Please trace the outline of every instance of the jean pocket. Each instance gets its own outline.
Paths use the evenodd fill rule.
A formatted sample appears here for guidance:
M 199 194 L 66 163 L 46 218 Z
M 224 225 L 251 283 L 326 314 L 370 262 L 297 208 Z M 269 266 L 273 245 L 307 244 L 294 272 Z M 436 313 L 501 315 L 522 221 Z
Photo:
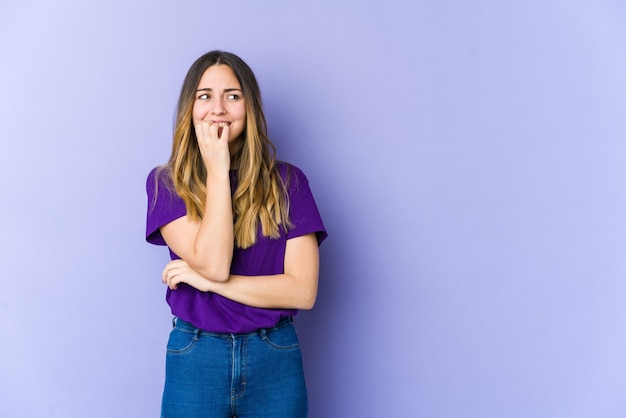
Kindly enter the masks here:
M 171 331 L 167 346 L 167 353 L 172 354 L 182 354 L 190 351 L 194 346 L 198 340 L 198 333 L 194 332 L 183 331 L 175 328 Z
M 261 339 L 271 348 L 275 350 L 287 351 L 290 350 L 299 350 L 299 342 L 295 327 L 291 324 L 279 328 L 268 330 L 261 330 Z

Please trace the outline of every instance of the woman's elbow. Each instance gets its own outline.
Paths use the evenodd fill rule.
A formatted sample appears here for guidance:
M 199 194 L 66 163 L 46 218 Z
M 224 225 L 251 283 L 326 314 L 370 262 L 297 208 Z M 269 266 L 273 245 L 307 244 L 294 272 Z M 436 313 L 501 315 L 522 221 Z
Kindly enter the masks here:
M 299 308 L 297 309 L 304 310 L 309 310 L 313 309 L 314 306 L 317 298 L 313 297 L 311 298 L 310 298 L 303 300 Z
M 212 281 L 223 283 L 228 281 L 230 277 L 230 275 L 228 271 L 224 272 L 217 273 L 213 275 L 211 280 L 214 280 Z
M 219 282 L 223 283 L 228 281 L 230 277 L 230 273 L 229 269 L 224 268 L 220 269 L 207 267 L 197 269 L 199 273 L 208 280 L 215 282 Z
M 304 290 L 300 296 L 298 304 L 297 309 L 306 310 L 311 310 L 314 306 L 316 302 L 317 296 L 317 286 Z

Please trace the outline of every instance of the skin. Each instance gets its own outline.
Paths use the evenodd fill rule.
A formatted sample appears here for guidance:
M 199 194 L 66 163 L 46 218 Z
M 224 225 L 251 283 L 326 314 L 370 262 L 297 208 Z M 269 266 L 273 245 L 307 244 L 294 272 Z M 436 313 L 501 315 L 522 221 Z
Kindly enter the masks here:
M 241 142 L 240 136 L 245 127 L 246 115 L 245 105 L 239 82 L 230 67 L 223 65 L 215 65 L 208 68 L 200 79 L 193 106 L 192 117 L 200 151 L 207 172 L 205 214 L 200 222 L 190 220 L 186 215 L 162 227 L 161 232 L 168 246 L 202 276 L 215 281 L 228 281 L 234 244 L 234 240 L 231 193 L 229 173 L 231 160 L 229 142 Z
M 245 129 L 246 117 L 245 103 L 239 82 L 230 67 L 223 65 L 213 65 L 207 69 L 201 78 L 194 103 L 192 116 L 201 155 L 207 171 L 207 192 L 205 214 L 201 221 L 191 221 L 186 215 L 160 228 L 167 245 L 182 259 L 169 262 L 163 270 L 162 279 L 172 290 L 176 290 L 179 283 L 185 283 L 201 291 L 212 292 L 252 307 L 308 309 L 313 307 L 317 295 L 319 268 L 319 253 L 315 233 L 287 240 L 283 274 L 260 276 L 243 276 L 230 274 L 234 242 L 232 207 L 229 173 L 231 153 L 243 145 L 242 133 Z
M 246 124 L 246 114 L 245 103 L 240 85 L 233 71 L 227 65 L 213 65 L 207 69 L 201 78 L 198 87 L 192 113 L 192 119 L 200 144 L 208 146 L 214 143 L 210 138 L 227 138 L 228 148 L 237 148 L 241 146 L 243 141 L 242 135 Z M 202 156 L 208 148 L 201 148 Z M 223 146 L 219 149 L 223 152 Z

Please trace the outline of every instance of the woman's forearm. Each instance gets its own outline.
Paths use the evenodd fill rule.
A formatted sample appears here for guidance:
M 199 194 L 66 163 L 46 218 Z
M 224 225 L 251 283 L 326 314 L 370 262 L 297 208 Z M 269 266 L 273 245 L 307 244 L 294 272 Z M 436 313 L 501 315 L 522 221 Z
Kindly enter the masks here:
M 174 291 L 180 283 L 185 283 L 202 291 L 216 293 L 230 299 L 249 306 L 263 308 L 311 309 L 315 302 L 317 294 L 319 270 L 319 255 L 315 233 L 288 240 L 286 245 L 284 269 L 283 274 L 250 276 L 240 275 L 229 275 L 226 281 L 216 281 L 205 275 L 184 260 L 175 260 L 168 263 L 163 272 L 163 281 Z
M 161 233 L 170 249 L 188 263 L 190 267 L 206 278 L 213 281 L 228 281 L 234 246 L 234 236 L 230 181 L 228 174 L 209 174 L 207 178 L 207 194 L 205 212 L 203 218 L 199 221 L 192 221 L 187 215 L 179 218 L 161 227 Z
M 317 294 L 317 280 L 299 278 L 289 274 L 279 274 L 267 276 L 249 276 L 231 275 L 227 282 L 211 283 L 210 290 L 227 298 L 252 307 L 273 309 L 277 308 L 290 309 L 310 309 L 314 306 Z
M 218 283 L 210 283 L 209 290 L 236 301 L 250 306 L 262 308 L 280 308 L 311 309 L 315 302 L 317 294 L 319 270 L 319 254 L 315 233 L 287 240 L 285 252 L 284 274 L 251 276 L 231 275 L 227 281 Z
M 207 178 L 207 191 L 205 212 L 195 237 L 193 250 L 194 254 L 193 261 L 189 264 L 204 276 L 214 281 L 224 281 L 228 279 L 234 247 L 234 234 L 231 195 L 230 180 L 228 175 L 224 176 L 213 175 Z

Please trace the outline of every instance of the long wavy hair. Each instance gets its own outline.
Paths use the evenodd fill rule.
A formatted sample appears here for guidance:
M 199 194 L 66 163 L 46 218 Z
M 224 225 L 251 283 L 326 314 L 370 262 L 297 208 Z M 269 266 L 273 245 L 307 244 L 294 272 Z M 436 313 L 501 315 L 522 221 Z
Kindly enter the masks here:
M 245 249 L 256 243 L 259 221 L 263 237 L 279 238 L 281 226 L 286 229 L 292 226 L 289 217 L 289 202 L 286 186 L 276 166 L 276 148 L 267 136 L 266 120 L 263 112 L 260 89 L 251 68 L 240 58 L 232 53 L 221 51 L 211 51 L 198 58 L 190 68 L 184 80 L 178 103 L 171 155 L 168 162 L 161 168 L 169 174 L 171 185 L 179 196 L 184 200 L 189 218 L 193 220 L 201 219 L 205 210 L 207 172 L 198 147 L 196 135 L 192 120 L 192 114 L 196 93 L 201 77 L 208 68 L 217 64 L 226 65 L 231 68 L 240 84 L 246 108 L 246 124 L 242 134 L 243 144 L 231 158 L 231 166 L 237 168 L 237 187 L 232 196 L 235 246 Z

